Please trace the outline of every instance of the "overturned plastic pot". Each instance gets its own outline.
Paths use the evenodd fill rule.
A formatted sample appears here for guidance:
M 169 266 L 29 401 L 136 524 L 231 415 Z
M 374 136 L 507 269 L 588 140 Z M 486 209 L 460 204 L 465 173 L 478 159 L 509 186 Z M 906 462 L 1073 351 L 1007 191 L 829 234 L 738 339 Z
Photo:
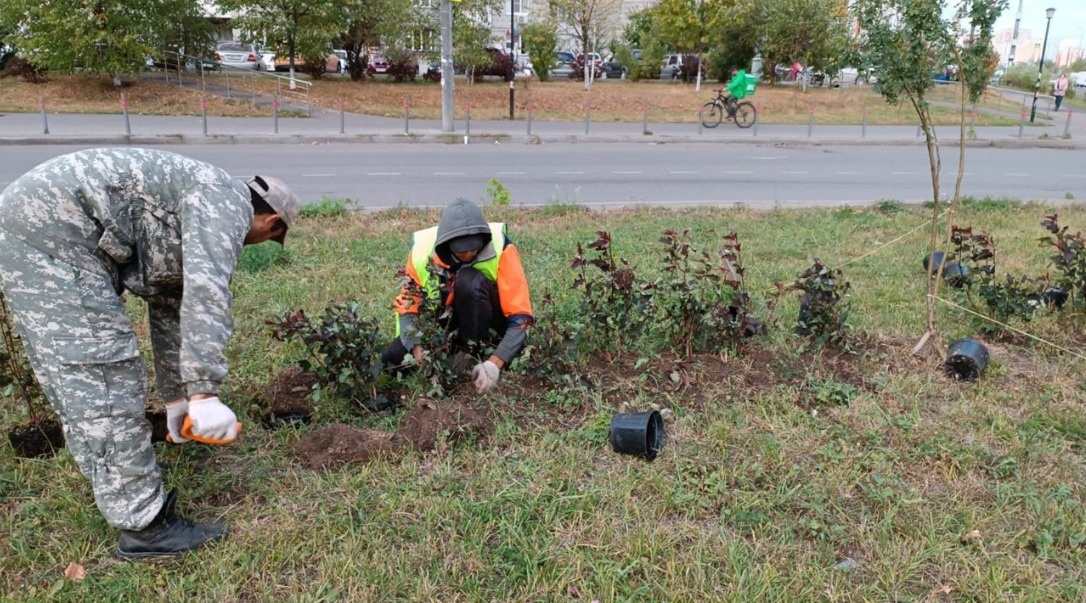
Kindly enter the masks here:
M 925 271 L 933 270 L 933 272 L 937 272 L 940 266 L 943 262 L 945 258 L 945 253 L 942 251 L 934 251 L 923 258 L 923 267 Z M 933 263 L 934 261 L 934 267 L 932 268 Z
M 963 288 L 968 284 L 969 278 L 969 268 L 962 264 L 952 261 L 947 261 L 943 268 L 943 275 L 946 282 L 955 288 Z
M 1046 288 L 1042 294 L 1042 298 L 1045 304 L 1059 309 L 1063 307 L 1067 300 L 1068 296 L 1067 292 L 1059 286 Z
M 953 342 L 948 350 L 945 362 L 944 369 L 949 376 L 966 381 L 974 381 L 982 375 L 987 365 L 989 358 L 989 353 L 986 347 L 980 342 L 971 338 L 965 338 Z
M 609 432 L 609 440 L 615 452 L 641 457 L 649 461 L 654 460 L 663 446 L 665 435 L 662 417 L 658 411 L 653 410 L 639 413 L 624 413 L 615 415 L 612 420 Z

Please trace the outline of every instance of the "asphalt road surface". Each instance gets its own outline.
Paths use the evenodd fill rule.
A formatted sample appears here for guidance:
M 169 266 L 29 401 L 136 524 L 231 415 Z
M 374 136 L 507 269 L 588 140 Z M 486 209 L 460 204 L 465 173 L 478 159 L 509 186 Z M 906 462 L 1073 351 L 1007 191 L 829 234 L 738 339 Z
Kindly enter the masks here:
M 487 203 L 487 189 L 495 179 L 507 188 L 515 205 L 576 204 L 592 207 L 617 207 L 642 204 L 675 206 L 704 205 L 767 207 L 855 205 L 890 199 L 911 203 L 931 199 L 932 193 L 927 155 L 923 146 L 845 146 L 605 143 L 551 144 L 540 145 L 475 143 L 464 145 L 398 143 L 394 144 L 264 145 L 181 145 L 160 147 L 219 165 L 240 178 L 259 172 L 280 177 L 293 185 L 305 203 L 327 198 L 347 199 L 360 208 L 377 209 L 395 206 L 442 206 L 457 196 Z M 1037 148 L 1017 149 L 967 148 L 963 195 L 1059 202 L 1086 198 L 1086 178 L 1081 151 Z M 58 146 L 0 146 L 0 188 L 44 160 L 80 147 Z M 951 194 L 957 169 L 957 150 L 942 148 L 942 193 Z

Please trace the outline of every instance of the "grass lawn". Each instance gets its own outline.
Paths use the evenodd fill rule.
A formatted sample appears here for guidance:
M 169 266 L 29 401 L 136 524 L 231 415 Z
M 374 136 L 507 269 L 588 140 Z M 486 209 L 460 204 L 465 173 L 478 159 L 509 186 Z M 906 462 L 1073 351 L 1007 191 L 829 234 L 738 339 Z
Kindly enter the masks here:
M 252 106 L 253 95 L 275 95 L 283 86 L 284 79 L 211 73 L 204 78 L 186 74 L 182 90 L 156 79 L 134 79 L 130 85 L 118 90 L 105 78 L 54 75 L 44 84 L 30 84 L 10 78 L 0 81 L 0 111 L 37 112 L 39 99 L 44 96 L 48 111 L 67 113 L 120 113 L 120 93 L 126 93 L 130 113 L 137 115 L 200 115 L 200 93 L 209 86 L 216 86 L 220 96 L 208 96 L 207 109 L 209 116 L 270 116 L 270 106 Z M 697 123 L 697 112 L 703 103 L 713 98 L 718 83 L 706 82 L 698 93 L 692 85 L 662 81 L 599 81 L 586 93 L 582 83 L 567 80 L 550 82 L 518 81 L 516 85 L 517 119 L 526 120 L 528 104 L 532 104 L 534 121 L 582 121 L 587 104 L 595 121 L 640 122 L 647 109 L 650 122 Z M 916 114 L 908 105 L 890 106 L 869 87 L 799 89 L 795 87 L 762 85 L 751 99 L 759 109 L 761 124 L 807 124 L 812 110 L 817 124 L 861 124 L 866 107 L 868 125 L 918 124 Z M 387 81 L 354 82 L 342 77 L 330 77 L 312 82 L 311 102 L 327 110 L 335 111 L 341 98 L 346 112 L 401 117 L 405 102 L 414 118 L 441 119 L 441 93 L 439 84 L 420 81 L 398 84 Z M 498 120 L 508 118 L 508 84 L 494 80 L 477 83 L 457 80 L 454 112 L 457 119 L 464 119 L 469 104 L 474 120 Z M 979 104 L 976 126 L 1017 125 L 1019 108 L 994 93 L 986 93 Z M 943 86 L 932 89 L 933 116 L 938 124 L 958 124 L 956 87 Z
M 533 375 L 528 362 L 505 373 L 499 393 L 478 399 L 466 384 L 437 402 L 424 402 L 425 383 L 409 381 L 395 413 L 370 414 L 347 400 L 321 401 L 309 427 L 266 430 L 248 403 L 277 373 L 298 361 L 301 349 L 272 340 L 263 321 L 300 307 L 315 317 L 333 302 L 354 301 L 391 330 L 390 304 L 411 231 L 437 223 L 438 212 L 406 210 L 302 218 L 282 252 L 268 245 L 247 249 L 234 279 L 236 332 L 227 349 L 232 371 L 223 396 L 246 421 L 243 437 L 229 448 L 156 444 L 168 484 L 180 488 L 183 514 L 228 523 L 230 539 L 209 550 L 170 562 L 121 564 L 110 556 L 116 539 L 93 505 L 88 485 L 66 452 L 47 460 L 18 460 L 0 453 L 0 596 L 9 600 L 94 601 L 200 600 L 231 601 L 1081 601 L 1086 599 L 1086 414 L 1082 360 L 1011 332 L 983 333 L 981 320 L 941 303 L 938 320 L 947 341 L 966 335 L 984 338 L 993 357 L 978 383 L 953 382 L 941 373 L 941 358 L 908 354 L 923 330 L 925 273 L 921 267 L 931 210 L 884 201 L 876 207 L 794 211 L 725 209 L 590 211 L 562 204 L 544 208 L 486 207 L 488 219 L 506 221 L 524 259 L 538 315 L 577 316 L 577 292 L 570 289 L 576 245 L 590 243 L 601 229 L 613 234 L 615 250 L 647 279 L 661 275 L 660 233 L 688 228 L 694 248 L 714 253 L 727 233 L 738 232 L 747 285 L 767 332 L 739 347 L 683 356 L 656 337 L 619 355 L 584 349 L 575 378 L 550 383 Z M 458 441 L 451 430 L 428 452 L 405 452 L 317 471 L 302 466 L 291 446 L 335 421 L 390 433 L 407 412 L 423 404 L 468 406 L 492 420 L 487 430 Z M 817 257 L 841 269 L 850 286 L 851 352 L 815 349 L 793 334 L 800 296 L 789 293 L 769 312 L 775 282 L 791 282 Z M 971 199 L 955 222 L 992 233 L 1000 272 L 1037 275 L 1049 270 L 1039 222 L 1053 207 Z M 664 408 L 668 441 L 652 463 L 611 452 L 605 434 L 615 411 Z M 1082 350 L 1082 316 L 1065 311 L 1014 325 L 1071 350 Z M 1061 222 L 1076 231 L 1086 224 L 1086 210 L 1060 207 Z M 82 582 L 63 578 L 73 561 L 86 569 Z M 5 403 L 0 423 L 7 427 L 22 418 Z M 943 296 L 968 306 L 964 294 L 950 289 Z

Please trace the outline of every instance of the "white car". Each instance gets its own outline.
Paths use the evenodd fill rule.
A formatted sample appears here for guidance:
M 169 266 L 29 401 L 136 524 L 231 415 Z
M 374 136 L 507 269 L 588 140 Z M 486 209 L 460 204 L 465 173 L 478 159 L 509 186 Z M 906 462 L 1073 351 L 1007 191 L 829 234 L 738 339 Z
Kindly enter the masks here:
M 274 72 L 275 70 L 275 56 L 276 56 L 274 52 L 265 52 L 261 54 L 261 62 L 265 71 Z

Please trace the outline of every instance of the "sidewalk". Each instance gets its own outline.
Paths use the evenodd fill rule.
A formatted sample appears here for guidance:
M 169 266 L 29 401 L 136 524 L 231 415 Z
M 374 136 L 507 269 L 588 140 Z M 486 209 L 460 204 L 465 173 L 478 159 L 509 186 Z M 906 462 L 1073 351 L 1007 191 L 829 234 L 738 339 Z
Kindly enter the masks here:
M 806 125 L 757 125 L 744 131 L 727 122 L 711 130 L 697 124 L 618 122 L 597 123 L 533 121 L 530 125 L 521 114 L 516 121 L 455 121 L 453 133 L 442 132 L 441 120 L 390 118 L 351 114 L 322 110 L 309 117 L 207 118 L 206 125 L 200 116 L 129 116 L 127 125 L 122 114 L 48 114 L 44 120 L 40 113 L 0 113 L 0 145 L 55 144 L 151 144 L 388 143 L 435 143 L 506 142 L 527 144 L 632 142 L 649 143 L 724 143 L 815 145 L 921 145 L 924 141 L 916 126 Z M 1068 127 L 1066 113 L 1061 112 L 1045 125 L 1002 127 L 978 127 L 967 145 L 1012 148 L 1086 148 L 1086 114 L 1074 114 Z M 959 128 L 950 126 L 937 128 L 941 145 L 957 145 Z M 1064 138 L 1065 128 L 1071 137 Z

